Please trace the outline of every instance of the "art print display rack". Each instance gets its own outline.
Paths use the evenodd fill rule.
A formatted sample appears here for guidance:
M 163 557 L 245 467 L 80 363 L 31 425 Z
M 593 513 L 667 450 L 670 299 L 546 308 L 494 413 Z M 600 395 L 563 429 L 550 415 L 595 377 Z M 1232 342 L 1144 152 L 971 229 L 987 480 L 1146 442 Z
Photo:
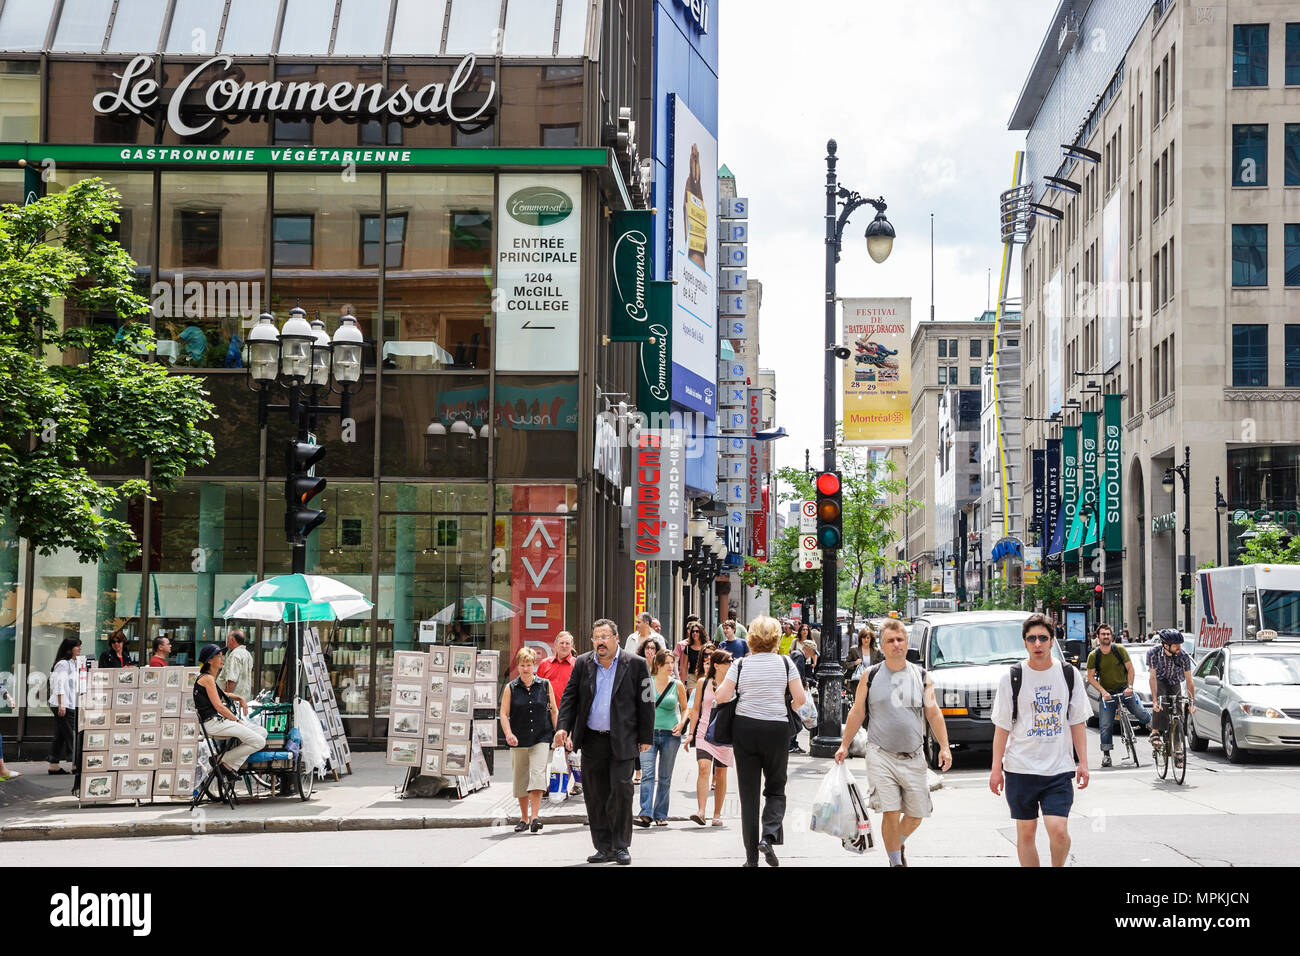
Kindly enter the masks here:
M 125 802 L 139 804 L 162 799 L 189 801 L 193 790 L 201 736 L 192 692 L 200 670 L 196 667 L 170 666 L 114 669 L 92 668 L 87 672 L 85 689 L 78 698 L 78 743 L 80 755 L 79 807 Z
M 496 718 L 499 653 L 460 645 L 431 645 L 427 651 L 395 651 L 391 679 L 386 764 L 405 768 L 407 772 L 399 792 L 404 796 L 417 775 L 445 779 L 444 788 L 454 788 L 460 798 L 488 785 L 491 777 L 482 750 L 496 746 Z
M 301 665 L 305 680 L 301 691 L 305 700 L 309 698 L 329 742 L 329 758 L 328 767 L 337 782 L 343 774 L 351 774 L 351 753 L 323 650 L 317 631 L 312 627 L 303 632 Z

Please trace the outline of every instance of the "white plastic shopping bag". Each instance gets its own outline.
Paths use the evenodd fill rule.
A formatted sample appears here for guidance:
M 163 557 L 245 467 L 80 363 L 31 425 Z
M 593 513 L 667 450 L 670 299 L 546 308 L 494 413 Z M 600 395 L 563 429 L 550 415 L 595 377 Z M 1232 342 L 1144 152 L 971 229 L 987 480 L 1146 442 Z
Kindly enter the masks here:
M 571 786 L 571 776 L 564 749 L 556 748 L 553 752 L 550 765 L 550 773 L 548 795 L 548 801 L 553 804 L 563 803 L 567 799 Z
M 804 704 L 797 712 L 805 728 L 810 729 L 816 726 L 818 719 L 818 712 L 816 704 L 812 700 L 810 695 L 805 700 Z
M 812 808 L 810 829 L 827 835 L 845 842 L 856 840 L 858 836 L 858 824 L 850 788 L 853 778 L 844 762 L 837 762 L 832 764 L 817 792 Z

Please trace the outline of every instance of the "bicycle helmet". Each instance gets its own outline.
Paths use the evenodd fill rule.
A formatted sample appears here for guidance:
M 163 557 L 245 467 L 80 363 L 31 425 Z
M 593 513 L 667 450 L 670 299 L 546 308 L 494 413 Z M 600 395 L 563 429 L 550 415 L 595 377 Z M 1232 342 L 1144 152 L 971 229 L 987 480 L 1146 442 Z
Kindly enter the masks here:
M 1166 628 L 1159 631 L 1159 639 L 1163 644 L 1170 645 L 1182 645 L 1185 641 L 1184 636 L 1180 630 L 1172 628 Z

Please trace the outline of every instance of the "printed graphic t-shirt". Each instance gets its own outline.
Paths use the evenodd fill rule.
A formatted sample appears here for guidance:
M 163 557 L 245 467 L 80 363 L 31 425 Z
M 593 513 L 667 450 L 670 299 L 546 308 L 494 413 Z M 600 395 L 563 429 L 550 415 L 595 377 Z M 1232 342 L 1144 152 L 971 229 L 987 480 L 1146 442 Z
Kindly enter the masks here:
M 1000 679 L 992 713 L 992 723 L 1010 732 L 1002 767 L 1006 772 L 1050 776 L 1075 772 L 1070 726 L 1085 722 L 1091 714 L 1081 675 L 1076 675 L 1073 693 L 1067 701 L 1068 688 L 1060 661 L 1054 663 L 1047 671 L 1037 671 L 1024 664 L 1017 720 L 1012 724 L 1011 676 L 1009 667 Z

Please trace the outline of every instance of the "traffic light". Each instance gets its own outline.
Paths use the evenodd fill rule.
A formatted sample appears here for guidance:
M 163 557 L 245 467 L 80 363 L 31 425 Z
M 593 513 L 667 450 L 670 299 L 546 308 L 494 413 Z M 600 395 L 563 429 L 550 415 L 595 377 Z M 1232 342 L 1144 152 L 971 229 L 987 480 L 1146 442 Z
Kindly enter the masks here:
M 842 544 L 842 490 L 839 472 L 823 472 L 818 475 L 815 482 L 816 496 L 816 537 L 818 546 L 824 550 L 838 550 Z
M 291 440 L 287 442 L 285 494 L 286 509 L 285 516 L 285 534 L 290 543 L 303 543 L 308 535 L 326 520 L 326 512 L 307 506 L 311 499 L 323 492 L 327 483 L 325 479 L 311 476 L 309 472 L 325 455 L 326 450 L 323 446 Z
M 1100 611 L 1103 606 L 1103 600 L 1104 588 L 1100 583 L 1094 586 L 1094 601 L 1096 609 Z

